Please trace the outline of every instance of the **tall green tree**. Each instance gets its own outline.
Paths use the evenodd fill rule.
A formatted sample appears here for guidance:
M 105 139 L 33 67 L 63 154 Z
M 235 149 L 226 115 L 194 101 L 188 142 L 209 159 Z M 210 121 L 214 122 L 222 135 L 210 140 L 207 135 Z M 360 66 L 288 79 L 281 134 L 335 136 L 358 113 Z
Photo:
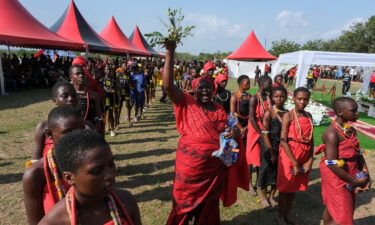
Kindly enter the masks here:
M 292 52 L 297 51 L 299 51 L 301 48 L 300 44 L 297 43 L 292 41 L 288 41 L 287 39 L 283 39 L 279 41 L 273 41 L 272 43 L 272 47 L 269 51 L 272 55 L 277 56 L 281 55 L 280 54 Z

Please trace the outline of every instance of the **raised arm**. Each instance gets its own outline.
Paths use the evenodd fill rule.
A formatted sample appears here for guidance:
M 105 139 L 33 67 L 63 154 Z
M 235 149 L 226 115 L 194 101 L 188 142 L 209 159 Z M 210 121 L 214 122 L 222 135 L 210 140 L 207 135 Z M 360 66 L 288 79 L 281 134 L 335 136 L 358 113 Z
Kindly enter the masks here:
M 174 57 L 175 52 L 176 44 L 175 42 L 171 43 L 166 43 L 166 57 L 163 74 L 162 73 L 163 86 L 167 94 L 171 100 L 174 104 L 179 104 L 183 99 L 183 93 L 178 87 L 174 85 L 174 77 L 173 73 Z

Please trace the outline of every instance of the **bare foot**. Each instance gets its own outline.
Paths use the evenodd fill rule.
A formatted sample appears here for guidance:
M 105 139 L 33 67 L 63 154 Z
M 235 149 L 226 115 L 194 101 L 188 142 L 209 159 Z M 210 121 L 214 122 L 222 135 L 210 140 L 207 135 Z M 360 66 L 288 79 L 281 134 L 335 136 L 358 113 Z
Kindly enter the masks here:
M 258 195 L 256 189 L 254 189 L 253 185 L 250 185 L 249 190 L 250 195 L 254 196 L 254 197 Z
M 278 205 L 278 203 L 272 198 L 273 199 L 269 199 L 269 202 L 272 207 L 272 208 L 277 209 Z
M 283 218 L 277 217 L 277 221 L 279 225 L 288 225 L 287 221 Z

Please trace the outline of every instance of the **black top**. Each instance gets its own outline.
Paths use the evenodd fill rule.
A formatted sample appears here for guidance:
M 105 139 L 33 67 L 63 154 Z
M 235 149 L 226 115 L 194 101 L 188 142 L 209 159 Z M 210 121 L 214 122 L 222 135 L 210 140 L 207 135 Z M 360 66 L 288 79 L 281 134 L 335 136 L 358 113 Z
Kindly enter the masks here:
M 227 90 L 224 89 L 217 93 L 216 94 L 214 98 L 214 101 L 222 106 L 227 114 L 231 113 L 230 112 L 230 105 L 231 93 Z

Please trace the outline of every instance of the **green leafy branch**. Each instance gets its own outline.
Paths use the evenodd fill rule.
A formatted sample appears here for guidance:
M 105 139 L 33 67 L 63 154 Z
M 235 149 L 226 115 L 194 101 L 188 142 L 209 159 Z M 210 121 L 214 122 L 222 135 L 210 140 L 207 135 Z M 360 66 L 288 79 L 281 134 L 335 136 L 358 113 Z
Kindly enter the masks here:
M 176 45 L 181 44 L 182 46 L 182 39 L 186 38 L 190 36 L 193 36 L 192 31 L 195 27 L 196 26 L 188 26 L 184 27 L 182 26 L 182 22 L 184 19 L 181 9 L 175 10 L 168 8 L 168 10 L 166 13 L 169 19 L 169 24 L 165 22 L 161 19 L 159 17 L 159 19 L 162 23 L 168 29 L 168 33 L 167 35 L 163 35 L 162 33 L 156 31 L 151 33 L 145 34 L 149 41 L 151 46 L 154 47 L 158 45 L 164 46 L 169 43 L 176 43 Z

